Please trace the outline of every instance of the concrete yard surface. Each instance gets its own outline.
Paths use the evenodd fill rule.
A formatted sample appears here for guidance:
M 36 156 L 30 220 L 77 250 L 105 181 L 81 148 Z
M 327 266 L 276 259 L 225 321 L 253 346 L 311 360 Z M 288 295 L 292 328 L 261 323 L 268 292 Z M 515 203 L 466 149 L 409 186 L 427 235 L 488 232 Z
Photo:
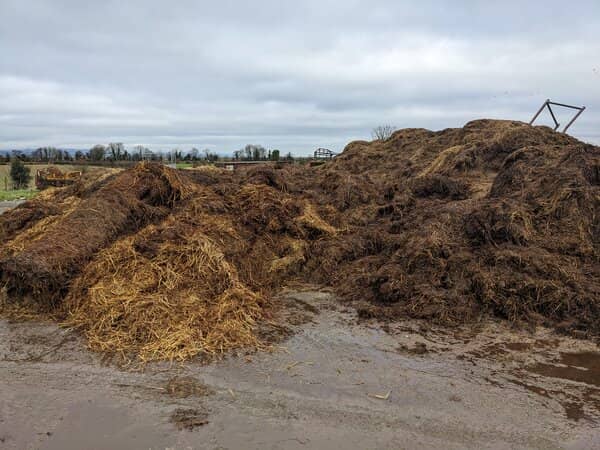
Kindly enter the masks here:
M 11 200 L 9 201 L 0 201 L 0 214 L 1 214 L 7 211 L 12 208 L 16 207 L 17 206 L 21 203 L 23 203 L 23 200 Z
M 559 337 L 544 329 L 533 332 L 511 330 L 501 323 L 489 323 L 476 330 L 423 330 L 418 323 L 410 322 L 382 325 L 358 320 L 353 310 L 340 304 L 330 293 L 290 291 L 279 296 L 281 321 L 292 332 L 270 351 L 237 355 L 216 362 L 160 363 L 123 367 L 121 360 L 88 351 L 81 336 L 50 323 L 0 323 L 0 448 L 7 449 L 373 449 L 429 448 L 434 449 L 600 449 L 599 405 L 598 366 L 576 367 L 556 361 L 566 355 L 588 354 L 586 361 L 595 361 L 598 349 L 593 343 Z

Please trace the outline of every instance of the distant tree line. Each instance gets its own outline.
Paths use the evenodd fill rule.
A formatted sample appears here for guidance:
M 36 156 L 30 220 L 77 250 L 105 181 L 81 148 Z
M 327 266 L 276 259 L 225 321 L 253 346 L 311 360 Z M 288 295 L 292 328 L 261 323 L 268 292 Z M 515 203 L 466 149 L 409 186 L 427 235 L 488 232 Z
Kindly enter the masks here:
M 259 145 L 248 144 L 244 148 L 234 151 L 233 156 L 233 160 L 246 161 L 269 161 L 290 160 L 294 160 L 290 151 L 283 157 L 281 157 L 280 150 L 276 149 L 270 150 L 272 149 L 266 150 L 263 146 Z
M 177 148 L 170 151 L 153 151 L 142 145 L 137 145 L 127 150 L 123 143 L 110 143 L 106 145 L 95 145 L 87 151 L 78 150 L 73 153 L 54 147 L 40 147 L 28 153 L 22 151 L 14 150 L 10 154 L 0 155 L 0 162 L 10 162 L 12 158 L 25 162 L 56 163 L 82 161 L 96 162 L 105 161 L 136 161 L 149 160 L 154 161 L 171 160 L 189 162 L 202 161 L 215 162 L 220 160 L 263 161 L 295 160 L 290 152 L 282 157 L 279 149 L 267 149 L 260 145 L 248 144 L 243 148 L 233 152 L 233 157 L 224 157 L 209 149 L 200 150 L 194 147 L 185 152 Z

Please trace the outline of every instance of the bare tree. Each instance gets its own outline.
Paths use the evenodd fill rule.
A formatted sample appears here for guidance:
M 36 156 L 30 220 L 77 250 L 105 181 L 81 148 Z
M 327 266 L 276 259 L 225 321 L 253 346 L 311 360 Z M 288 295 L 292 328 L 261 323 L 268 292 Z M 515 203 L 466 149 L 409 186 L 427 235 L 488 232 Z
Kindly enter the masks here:
M 141 145 L 135 145 L 133 149 L 132 155 L 132 159 L 140 161 L 143 160 L 145 155 L 148 150 L 145 146 Z
M 244 160 L 263 160 L 267 159 L 267 151 L 264 147 L 260 145 L 248 144 L 242 149 L 234 153 L 234 157 Z
M 384 140 L 389 138 L 393 133 L 395 129 L 396 128 L 390 125 L 381 125 L 374 128 L 373 129 L 371 133 L 374 140 Z
M 109 143 L 106 149 L 109 154 L 111 159 L 115 161 L 122 159 L 122 155 L 124 154 L 125 148 L 123 144 L 124 143 Z

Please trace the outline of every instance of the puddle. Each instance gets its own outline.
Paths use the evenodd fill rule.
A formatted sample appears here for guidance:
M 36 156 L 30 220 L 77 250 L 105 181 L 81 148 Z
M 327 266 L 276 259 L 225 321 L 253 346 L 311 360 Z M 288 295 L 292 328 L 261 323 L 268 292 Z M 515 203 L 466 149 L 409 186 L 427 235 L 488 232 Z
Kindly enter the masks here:
M 532 392 L 548 398 L 553 398 L 561 403 L 568 419 L 576 421 L 586 418 L 595 421 L 600 413 L 600 391 L 594 387 L 600 387 L 600 353 L 587 351 L 574 353 L 561 352 L 560 357 L 556 363 L 538 363 L 527 368 L 526 370 L 537 375 L 550 378 L 586 384 L 588 388 L 578 388 L 574 391 L 566 386 L 559 391 L 549 390 L 529 384 L 513 380 L 513 383 L 520 385 Z M 590 414 L 585 414 L 587 409 Z
M 565 411 L 567 418 L 571 420 L 578 421 L 585 417 L 583 409 L 583 404 L 575 402 L 570 403 L 566 402 L 562 404 Z
M 539 396 L 557 401 L 563 407 L 565 415 L 569 420 L 578 421 L 584 418 L 595 422 L 600 416 L 600 391 L 593 389 L 589 389 L 570 392 L 566 390 L 554 390 L 531 384 L 519 380 L 513 379 L 509 381 Z M 586 413 L 586 408 L 589 413 Z
M 208 414 L 204 411 L 196 409 L 185 409 L 179 408 L 172 413 L 170 420 L 179 430 L 193 431 L 195 428 L 203 426 L 209 423 L 208 419 Z
M 567 365 L 585 368 L 592 371 L 595 371 L 597 375 L 600 375 L 600 353 L 594 352 L 580 352 L 578 353 L 561 353 L 561 362 Z
M 546 397 L 547 398 L 551 398 L 551 393 L 556 393 L 532 384 L 529 384 L 519 380 L 511 380 L 512 383 L 522 387 L 531 392 L 540 396 Z
M 583 383 L 594 386 L 600 387 L 600 353 L 592 352 L 581 352 L 577 353 L 561 353 L 560 359 L 557 364 L 542 363 L 538 363 L 526 369 L 530 372 L 547 377 L 557 378 L 565 380 Z
M 503 345 L 508 349 L 514 351 L 526 351 L 530 349 L 531 348 L 531 344 L 530 343 L 520 342 L 508 342 Z
M 498 343 L 492 343 L 483 346 L 480 348 L 466 352 L 469 354 L 478 358 L 494 358 L 508 354 L 504 344 Z

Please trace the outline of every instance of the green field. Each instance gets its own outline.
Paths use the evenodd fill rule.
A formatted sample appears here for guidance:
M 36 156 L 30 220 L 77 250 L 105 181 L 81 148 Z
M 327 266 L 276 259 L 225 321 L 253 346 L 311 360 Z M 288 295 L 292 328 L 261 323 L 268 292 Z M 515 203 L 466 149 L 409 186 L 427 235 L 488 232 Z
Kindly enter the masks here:
M 24 198 L 26 199 L 34 197 L 38 192 L 35 187 L 35 172 L 38 170 L 49 166 L 46 164 L 25 164 L 30 169 L 31 179 L 29 183 L 28 189 L 16 190 L 11 190 L 12 182 L 10 178 L 10 164 L 2 164 L 0 167 L 0 201 L 14 200 Z M 82 167 L 70 165 L 60 165 L 59 168 L 63 171 L 68 171 L 81 170 Z
M 0 164 L 0 190 L 5 191 L 7 187 L 10 189 L 12 182 L 10 178 L 10 164 Z M 31 181 L 29 181 L 29 188 L 35 189 L 35 171 L 49 166 L 46 164 L 24 164 L 31 169 Z M 70 166 L 65 166 L 65 168 L 60 170 L 72 170 Z
M 34 190 L 0 190 L 0 201 L 4 201 L 24 199 L 28 199 L 33 197 L 40 191 Z

